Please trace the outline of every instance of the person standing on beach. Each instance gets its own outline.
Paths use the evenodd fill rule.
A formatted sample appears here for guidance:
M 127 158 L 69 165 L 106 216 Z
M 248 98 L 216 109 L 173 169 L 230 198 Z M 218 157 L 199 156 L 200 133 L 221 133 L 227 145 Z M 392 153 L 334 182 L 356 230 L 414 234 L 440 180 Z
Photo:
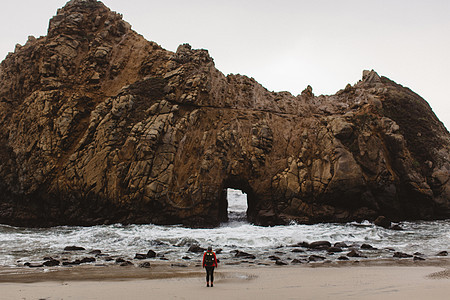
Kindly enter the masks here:
M 209 282 L 211 282 L 211 287 L 213 287 L 214 277 L 214 270 L 218 265 L 217 266 L 217 261 L 216 254 L 212 251 L 212 247 L 210 245 L 207 250 L 208 251 L 204 253 L 203 258 L 203 268 L 206 268 L 206 276 L 207 286 L 208 288 L 210 286 Z

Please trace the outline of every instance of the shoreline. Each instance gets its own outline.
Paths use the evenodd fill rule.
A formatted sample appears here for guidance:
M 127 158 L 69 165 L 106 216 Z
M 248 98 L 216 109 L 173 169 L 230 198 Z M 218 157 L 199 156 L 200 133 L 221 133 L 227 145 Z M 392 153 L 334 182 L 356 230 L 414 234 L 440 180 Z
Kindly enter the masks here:
M 90 265 L 47 267 L 41 268 L 11 267 L 0 267 L 0 283 L 32 283 L 58 281 L 115 281 L 138 280 L 150 280 L 184 278 L 203 276 L 204 272 L 203 268 L 197 265 L 181 265 L 168 262 L 159 261 L 151 264 L 151 268 L 141 268 L 134 266 L 130 266 L 124 267 L 116 265 Z M 291 269 L 331 269 L 354 268 L 375 268 L 379 267 L 396 268 L 441 268 L 445 270 L 450 270 L 450 257 L 444 257 L 440 258 L 433 258 L 422 261 L 416 261 L 409 259 L 379 259 L 369 260 L 316 262 L 297 265 L 278 266 L 274 264 L 268 265 L 256 265 L 243 262 L 239 265 L 233 264 L 220 264 L 216 272 L 223 270 L 227 272 L 251 270 L 261 270 L 272 269 L 276 270 Z
M 13 277 L 6 281 L 2 272 L 0 276 L 0 288 L 2 292 L 2 299 L 147 299 L 203 299 L 207 298 L 222 299 L 382 299 L 428 299 L 441 300 L 447 299 L 450 288 L 450 260 L 444 259 L 434 265 L 426 264 L 405 263 L 358 264 L 321 265 L 307 266 L 253 266 L 249 267 L 221 266 L 215 273 L 215 284 L 213 289 L 205 287 L 204 271 L 200 268 L 190 268 L 186 270 L 176 270 L 167 265 L 158 265 L 151 269 L 141 270 L 137 268 L 109 267 L 78 267 L 62 272 L 41 272 L 36 275 L 50 274 L 50 276 L 35 276 L 33 281 L 28 281 L 24 274 L 18 274 L 22 280 Z M 143 276 L 146 270 L 147 275 Z

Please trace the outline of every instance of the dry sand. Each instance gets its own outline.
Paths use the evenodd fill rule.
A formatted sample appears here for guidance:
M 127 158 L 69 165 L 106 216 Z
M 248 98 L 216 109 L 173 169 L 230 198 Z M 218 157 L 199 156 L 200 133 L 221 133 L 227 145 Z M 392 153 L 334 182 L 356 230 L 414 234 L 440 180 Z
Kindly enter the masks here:
M 425 265 L 389 263 L 366 265 L 321 266 L 249 267 L 222 266 L 217 270 L 214 288 L 206 288 L 204 274 L 200 268 L 173 268 L 169 266 L 158 266 L 148 269 L 109 267 L 83 267 L 44 273 L 42 270 L 12 272 L 3 270 L 0 274 L 0 299 L 165 299 L 321 299 L 450 299 L 450 261 L 446 259 L 437 264 Z

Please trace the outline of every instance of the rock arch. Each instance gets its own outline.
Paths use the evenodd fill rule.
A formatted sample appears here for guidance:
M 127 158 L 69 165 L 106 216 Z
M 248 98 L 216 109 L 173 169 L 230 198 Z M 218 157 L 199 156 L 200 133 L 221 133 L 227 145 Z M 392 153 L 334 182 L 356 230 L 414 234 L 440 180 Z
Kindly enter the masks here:
M 187 44 L 180 46 L 175 53 L 163 49 L 154 42 L 148 42 L 118 15 L 96 0 L 69 1 L 51 21 L 48 36 L 26 42 L 0 64 L 0 223 L 25 226 L 86 225 L 121 222 L 126 223 L 186 224 L 192 226 L 217 226 L 224 217 L 223 188 L 234 187 L 247 192 L 249 199 L 249 219 L 256 224 L 266 225 L 281 224 L 293 221 L 304 223 L 349 221 L 375 218 L 381 214 L 394 220 L 450 218 L 450 134 L 420 96 L 373 71 L 365 72 L 362 80 L 330 96 L 315 96 L 310 86 L 296 97 L 287 92 L 270 92 L 251 78 L 239 75 L 224 75 L 216 69 L 207 50 L 194 50 Z

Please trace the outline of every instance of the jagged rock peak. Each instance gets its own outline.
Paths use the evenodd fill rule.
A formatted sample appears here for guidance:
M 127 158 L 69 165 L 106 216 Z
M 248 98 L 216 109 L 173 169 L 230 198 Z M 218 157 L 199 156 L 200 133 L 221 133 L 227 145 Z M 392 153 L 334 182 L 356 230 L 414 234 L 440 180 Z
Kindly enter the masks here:
M 111 31 L 116 35 L 121 35 L 131 28 L 130 24 L 122 20 L 122 15 L 112 11 L 101 2 L 94 0 L 71 0 L 62 8 L 57 11 L 57 15 L 50 20 L 48 31 L 48 36 L 54 36 L 60 34 L 67 34 L 71 35 L 75 34 L 82 35 L 90 32 L 92 33 L 96 33 L 103 28 L 106 28 Z
M 377 72 L 376 72 L 372 69 L 371 71 L 367 70 L 364 70 L 363 73 L 362 80 L 367 83 L 381 83 L 381 77 L 379 76 Z

